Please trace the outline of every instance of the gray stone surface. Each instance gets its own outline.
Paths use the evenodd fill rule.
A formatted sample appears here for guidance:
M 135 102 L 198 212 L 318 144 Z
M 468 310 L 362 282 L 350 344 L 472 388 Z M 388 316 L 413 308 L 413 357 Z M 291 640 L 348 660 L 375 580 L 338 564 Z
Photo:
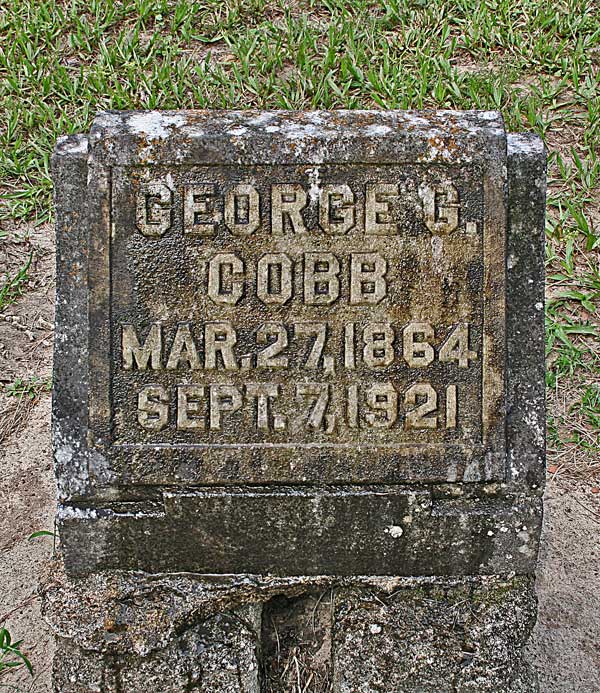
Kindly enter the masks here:
M 535 621 L 536 602 L 531 579 L 515 579 L 504 582 L 494 580 L 450 586 L 439 584 L 401 587 L 391 594 L 375 594 L 357 590 L 345 590 L 336 594 L 336 618 L 334 634 L 334 689 L 340 693 L 370 693 L 374 691 L 457 693 L 477 692 L 528 693 L 537 690 L 535 674 L 523 660 L 522 651 Z
M 95 650 L 83 650 L 67 639 L 58 637 L 53 678 L 55 691 L 62 693 L 90 693 L 100 691 L 104 693 L 146 693 L 151 690 L 169 693 L 197 692 L 202 693 L 259 693 L 256 648 L 256 636 L 251 623 L 244 621 L 244 614 L 233 613 L 217 615 L 185 630 L 163 648 L 142 655 L 132 652 L 114 655 Z
M 161 690 L 227 693 L 354 692 L 535 691 L 537 684 L 521 653 L 535 620 L 534 573 L 541 527 L 544 454 L 543 256 L 545 153 L 538 137 L 506 134 L 499 113 L 313 112 L 101 113 L 88 136 L 64 137 L 55 150 L 58 252 L 54 417 L 54 447 L 59 493 L 59 530 L 64 567 L 44 591 L 44 613 L 59 639 L 54 678 L 56 692 Z
M 62 543 L 68 569 L 77 575 L 93 569 L 138 569 L 150 572 L 182 570 L 201 573 L 245 571 L 283 575 L 321 574 L 438 575 L 496 574 L 513 570 L 526 575 L 535 563 L 541 519 L 541 499 L 537 497 L 504 497 L 501 502 L 489 492 L 471 498 L 465 493 L 434 498 L 427 492 L 381 486 L 368 489 L 343 488 L 312 490 L 274 488 L 246 490 L 219 487 L 165 497 L 163 510 L 135 512 L 135 504 L 121 512 L 108 509 L 81 510 L 62 517 Z
M 530 693 L 537 689 L 534 675 L 523 657 L 523 648 L 535 622 L 536 602 L 532 577 L 437 578 L 361 577 L 339 579 L 327 576 L 290 578 L 247 576 L 151 575 L 120 571 L 74 579 L 56 573 L 44 599 L 45 616 L 60 637 L 55 669 L 55 690 L 76 693 L 98 690 L 142 692 L 150 683 L 160 691 L 202 691 L 252 693 L 287 693 L 298 690 L 329 690 L 338 693 L 369 693 L 377 691 L 443 693 L 469 692 Z
M 150 689 L 167 693 L 190 691 L 222 693 L 258 693 L 260 625 L 260 608 L 244 597 L 244 580 L 221 586 L 199 577 L 182 575 L 156 576 L 121 572 L 98 574 L 79 580 L 69 580 L 58 567 L 44 591 L 44 616 L 59 637 L 53 679 L 56 692 L 82 693 L 90 691 L 142 693 Z
M 511 134 L 507 136 L 509 185 L 508 190 L 507 281 L 507 357 L 510 369 L 507 381 L 507 483 L 521 489 L 530 487 L 532 492 L 541 494 L 545 475 L 545 335 L 544 314 L 546 165 L 545 148 L 540 138 L 531 134 Z
M 74 573 L 118 567 L 154 571 L 321 573 L 481 574 L 533 570 L 539 533 L 544 410 L 540 387 L 542 325 L 540 245 L 544 196 L 544 152 L 535 137 L 506 137 L 498 113 L 105 113 L 97 118 L 89 138 L 70 137 L 59 143 L 54 157 L 59 245 L 59 338 L 56 345 L 55 454 L 60 495 L 59 521 L 67 569 Z M 511 202 L 506 231 L 506 190 Z

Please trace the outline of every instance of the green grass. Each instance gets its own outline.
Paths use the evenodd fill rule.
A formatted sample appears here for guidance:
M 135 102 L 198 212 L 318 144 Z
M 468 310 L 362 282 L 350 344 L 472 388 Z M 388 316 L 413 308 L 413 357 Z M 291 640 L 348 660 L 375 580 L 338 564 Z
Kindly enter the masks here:
M 20 399 L 25 396 L 33 400 L 37 399 L 40 394 L 51 391 L 51 380 L 48 378 L 42 378 L 34 376 L 29 379 L 18 378 L 13 382 L 2 387 L 6 397 L 15 397 Z
M 17 641 L 13 641 L 10 633 L 5 627 L 0 627 L 0 687 L 2 687 L 1 681 L 4 676 L 15 669 L 23 667 L 27 668 L 30 674 L 33 674 L 32 666 L 28 658 L 21 650 L 22 640 Z
M 386 2 L 342 1 L 307 2 L 290 11 L 288 2 L 230 1 L 102 0 L 5 0 L 0 15 L 0 76 L 0 105 L 7 119 L 0 141 L 0 177 L 6 185 L 4 214 L 16 218 L 47 218 L 50 207 L 49 154 L 58 135 L 87 129 L 96 111 L 104 109 L 213 107 L 228 108 L 375 108 L 502 108 L 511 129 L 533 128 L 543 134 L 560 124 L 585 128 L 584 140 L 577 143 L 578 164 L 564 163 L 563 181 L 590 189 L 598 175 L 598 162 L 591 153 L 598 144 L 600 103 L 594 69 L 600 38 L 600 25 L 589 1 L 571 0 L 557 3 L 498 0 L 478 4 L 465 0 L 449 3 L 439 0 L 423 6 L 391 0 Z
M 44 221 L 51 216 L 50 154 L 58 134 L 87 131 L 95 113 L 103 109 L 156 108 L 458 108 L 502 109 L 510 131 L 533 130 L 545 138 L 550 153 L 548 211 L 548 327 L 549 383 L 563 383 L 566 372 L 583 402 L 585 379 L 600 372 L 594 346 L 599 322 L 600 276 L 598 272 L 600 247 L 598 187 L 600 180 L 600 7 L 591 0 L 515 0 L 402 2 L 398 0 L 269 0 L 176 0 L 3 0 L 0 15 L 0 175 L 4 186 L 0 220 Z
M 24 266 L 19 269 L 14 276 L 7 274 L 4 281 L 0 286 L 0 313 L 8 306 L 15 302 L 19 296 L 24 293 L 29 276 L 29 270 L 32 262 L 33 254 L 31 254 Z
M 586 388 L 583 394 L 580 405 L 580 409 L 594 434 L 592 442 L 596 447 L 600 447 L 600 384 L 595 383 Z

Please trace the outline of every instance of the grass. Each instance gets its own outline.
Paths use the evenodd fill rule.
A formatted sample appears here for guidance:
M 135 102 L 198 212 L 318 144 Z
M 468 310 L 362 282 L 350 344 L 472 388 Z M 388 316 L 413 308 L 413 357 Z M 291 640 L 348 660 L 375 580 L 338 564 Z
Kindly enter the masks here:
M 600 7 L 591 0 L 514 0 L 405 2 L 398 0 L 199 0 L 4 0 L 0 13 L 0 162 L 0 179 L 4 185 L 0 219 L 8 227 L 18 221 L 43 222 L 51 216 L 50 152 L 58 135 L 87 130 L 95 113 L 103 109 L 154 108 L 467 108 L 502 109 L 510 131 L 532 130 L 543 136 L 549 149 L 547 346 L 552 450 L 585 457 L 598 443 L 577 435 L 577 425 L 592 433 L 599 421 L 588 414 L 588 386 L 600 379 L 597 332 L 600 321 L 600 243 L 598 187 L 600 180 Z
M 51 380 L 48 378 L 44 379 L 37 376 L 34 376 L 28 380 L 19 377 L 15 381 L 4 386 L 4 392 L 7 397 L 15 397 L 20 399 L 25 396 L 32 400 L 37 399 L 41 393 L 48 392 L 51 390 Z
M 28 378 L 18 377 L 12 382 L 4 384 L 0 382 L 0 446 L 30 418 L 32 410 L 39 401 L 42 395 L 47 394 L 51 389 L 51 379 L 34 375 Z
M 0 313 L 8 306 L 15 302 L 19 296 L 23 294 L 26 289 L 26 284 L 29 278 L 29 271 L 34 253 L 31 253 L 25 265 L 18 270 L 14 276 L 7 274 L 4 282 L 0 287 Z
M 17 641 L 13 641 L 10 633 L 5 627 L 0 627 L 0 681 L 7 674 L 17 668 L 25 667 L 33 675 L 32 666 L 28 658 L 21 650 L 22 640 Z

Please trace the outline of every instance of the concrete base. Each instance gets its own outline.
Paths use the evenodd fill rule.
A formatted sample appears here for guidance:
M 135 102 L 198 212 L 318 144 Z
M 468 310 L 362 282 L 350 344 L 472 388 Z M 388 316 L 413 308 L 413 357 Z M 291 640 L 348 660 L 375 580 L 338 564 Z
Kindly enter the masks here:
M 59 642 L 54 665 L 54 692 L 59 693 L 145 693 L 150 690 L 166 693 L 468 693 L 532 693 L 538 690 L 535 675 L 524 658 L 524 647 L 536 620 L 536 600 L 531 577 L 439 578 L 371 578 L 222 576 L 213 578 L 186 573 L 153 575 L 129 572 L 112 572 L 71 580 L 58 571 L 44 590 L 43 611 Z

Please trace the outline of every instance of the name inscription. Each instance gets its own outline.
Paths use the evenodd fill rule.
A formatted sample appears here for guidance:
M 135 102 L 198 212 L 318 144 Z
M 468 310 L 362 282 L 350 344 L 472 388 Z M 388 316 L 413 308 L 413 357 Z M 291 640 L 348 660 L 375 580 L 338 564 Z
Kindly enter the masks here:
M 418 183 L 414 179 L 406 178 L 400 183 L 367 183 L 358 191 L 347 184 L 325 185 L 314 190 L 296 183 L 272 184 L 268 192 L 269 214 L 265 212 L 265 201 L 256 187 L 248 182 L 223 187 L 221 191 L 215 182 L 181 186 L 183 233 L 209 237 L 215 235 L 220 223 L 232 234 L 245 237 L 252 235 L 263 225 L 268 225 L 271 235 L 280 236 L 289 232 L 303 234 L 310 229 L 303 212 L 308 206 L 311 195 L 318 205 L 318 231 L 334 236 L 343 235 L 361 225 L 367 235 L 396 235 L 401 231 L 394 219 L 394 208 L 401 198 L 413 198 L 414 214 L 420 214 L 429 231 L 439 235 L 451 233 L 457 229 L 459 222 L 459 195 L 456 187 L 450 180 L 436 184 Z M 173 190 L 165 183 L 152 181 L 143 184 L 138 192 L 136 204 L 136 225 L 140 232 L 149 237 L 163 236 L 171 227 L 173 218 Z M 358 203 L 363 196 L 364 206 Z

